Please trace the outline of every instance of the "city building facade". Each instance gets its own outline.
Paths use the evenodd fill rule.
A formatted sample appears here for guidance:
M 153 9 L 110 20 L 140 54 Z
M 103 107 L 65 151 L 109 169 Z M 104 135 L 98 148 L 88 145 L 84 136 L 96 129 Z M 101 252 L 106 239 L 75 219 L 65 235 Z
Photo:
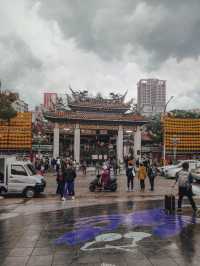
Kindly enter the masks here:
M 166 101 L 166 82 L 165 80 L 153 79 L 142 79 L 138 82 L 137 87 L 137 111 L 142 115 L 147 116 L 151 116 L 163 112 L 165 107 Z

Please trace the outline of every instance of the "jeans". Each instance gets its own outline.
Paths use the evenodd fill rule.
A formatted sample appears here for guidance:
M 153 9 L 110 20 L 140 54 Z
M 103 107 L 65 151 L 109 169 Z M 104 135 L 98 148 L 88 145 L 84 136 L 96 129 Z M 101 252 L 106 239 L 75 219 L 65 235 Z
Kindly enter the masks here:
M 131 183 L 131 190 L 133 190 L 133 183 L 134 177 L 132 176 L 127 176 L 127 188 L 129 189 Z
M 63 181 L 58 181 L 58 184 L 56 193 L 59 194 L 60 194 L 61 197 L 63 197 L 65 192 L 65 182 Z
M 150 187 L 151 185 L 151 191 L 155 190 L 154 189 L 154 179 L 156 178 L 152 177 L 150 178 L 149 176 Z
M 68 195 L 73 196 L 75 195 L 74 188 L 74 181 L 68 181 L 66 182 L 65 191 L 65 197 L 68 193 Z
M 144 180 L 140 180 L 141 191 L 142 190 L 146 189 L 145 188 L 145 181 Z
M 188 189 L 185 187 L 179 187 L 179 195 L 178 204 L 178 208 L 181 209 L 182 205 L 182 200 L 184 196 L 187 196 L 194 211 L 198 210 L 197 209 L 197 208 L 192 196 L 192 189 Z

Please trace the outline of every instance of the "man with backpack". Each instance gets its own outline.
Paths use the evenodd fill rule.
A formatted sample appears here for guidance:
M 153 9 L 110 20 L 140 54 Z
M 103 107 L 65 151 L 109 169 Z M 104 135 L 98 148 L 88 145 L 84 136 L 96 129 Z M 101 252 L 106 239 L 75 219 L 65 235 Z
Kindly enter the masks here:
M 177 212 L 181 213 L 182 211 L 182 200 L 184 196 L 187 196 L 195 214 L 197 212 L 197 208 L 195 203 L 193 199 L 192 186 L 193 178 L 190 173 L 189 170 L 189 166 L 188 162 L 184 162 L 182 165 L 182 169 L 177 175 L 176 181 L 175 184 L 178 182 L 178 191 L 179 195 L 178 202 L 178 207 Z

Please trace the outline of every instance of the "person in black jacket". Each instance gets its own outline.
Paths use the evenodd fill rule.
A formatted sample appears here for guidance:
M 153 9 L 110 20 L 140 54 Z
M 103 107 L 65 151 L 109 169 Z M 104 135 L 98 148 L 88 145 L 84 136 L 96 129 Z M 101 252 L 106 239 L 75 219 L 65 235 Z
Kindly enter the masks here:
M 148 170 L 148 175 L 151 189 L 149 190 L 154 191 L 154 182 L 156 175 L 157 177 L 157 172 L 158 172 L 155 164 L 154 164 L 150 166 Z
M 127 192 L 129 192 L 130 190 L 130 184 L 131 186 L 131 190 L 132 192 L 133 190 L 134 185 L 135 169 L 133 165 L 132 160 L 128 162 L 128 168 L 126 169 L 127 183 Z
M 75 170 L 70 162 L 67 162 L 66 166 L 63 172 L 63 175 L 65 183 L 66 183 L 65 188 L 65 196 L 67 193 L 70 197 L 71 195 L 73 200 L 74 198 L 75 200 L 74 182 L 75 178 L 76 178 L 76 174 Z
M 63 200 L 65 200 L 64 194 L 65 190 L 64 192 L 65 188 L 65 184 L 63 176 L 63 162 L 57 171 L 57 177 L 56 179 L 57 183 L 57 187 L 56 194 L 60 194 L 61 198 L 61 200 L 65 201 Z

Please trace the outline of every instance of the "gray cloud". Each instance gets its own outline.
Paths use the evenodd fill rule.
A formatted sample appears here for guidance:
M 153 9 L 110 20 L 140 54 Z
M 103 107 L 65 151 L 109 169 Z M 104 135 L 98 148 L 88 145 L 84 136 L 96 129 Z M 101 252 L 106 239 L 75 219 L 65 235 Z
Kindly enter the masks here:
M 10 0 L 0 2 L 0 77 L 5 87 L 18 91 L 25 100 L 32 106 L 41 103 L 43 91 L 63 93 L 69 83 L 75 88 L 86 88 L 93 93 L 100 91 L 107 94 L 112 91 L 123 93 L 125 89 L 129 90 L 128 97 L 137 97 L 136 84 L 140 78 L 158 78 L 167 80 L 167 94 L 176 96 L 168 108 L 187 108 L 198 107 L 200 96 L 198 92 L 199 88 L 200 64 L 199 56 L 200 48 L 200 15 L 200 0 L 175 0 L 171 1 L 163 0 L 49 0 L 36 1 L 32 0 L 20 0 L 16 3 Z
M 1 57 L 0 70 L 0 78 L 4 86 L 12 90 L 17 90 L 23 94 L 28 92 L 25 97 L 30 101 L 36 98 L 36 94 L 35 91 L 29 91 L 33 84 L 36 85 L 39 77 L 39 73 L 42 68 L 42 62 L 37 58 L 32 53 L 30 48 L 21 38 L 16 35 L 12 34 L 13 35 L 1 36 L 0 39 L 0 53 Z M 33 83 L 31 85 L 31 79 Z
M 32 71 L 35 69 L 39 69 L 43 66 L 42 65 L 41 61 L 32 54 L 31 50 L 25 42 L 20 38 L 16 36 L 12 35 L 13 36 L 8 36 L 0 37 L 0 41 L 1 53 L 2 55 L 5 51 L 8 56 L 3 57 L 3 61 L 1 65 L 0 66 L 0 70 L 4 75 L 4 77 L 9 76 L 10 82 L 14 79 L 16 83 L 16 79 L 21 79 L 27 72 L 28 71 Z
M 113 60 L 122 56 L 125 48 L 128 44 L 132 53 L 137 53 L 138 47 L 142 48 L 149 53 L 150 66 L 156 66 L 170 57 L 174 57 L 178 60 L 189 57 L 198 58 L 200 51 L 200 2 L 197 0 L 177 0 L 173 1 L 147 0 L 142 1 L 132 0 L 120 1 L 122 0 L 88 0 L 84 1 L 78 0 L 61 0 L 57 1 L 51 0 L 42 0 L 41 15 L 49 19 L 56 20 L 67 38 L 74 38 L 79 47 L 94 52 L 104 59 L 109 60 Z

